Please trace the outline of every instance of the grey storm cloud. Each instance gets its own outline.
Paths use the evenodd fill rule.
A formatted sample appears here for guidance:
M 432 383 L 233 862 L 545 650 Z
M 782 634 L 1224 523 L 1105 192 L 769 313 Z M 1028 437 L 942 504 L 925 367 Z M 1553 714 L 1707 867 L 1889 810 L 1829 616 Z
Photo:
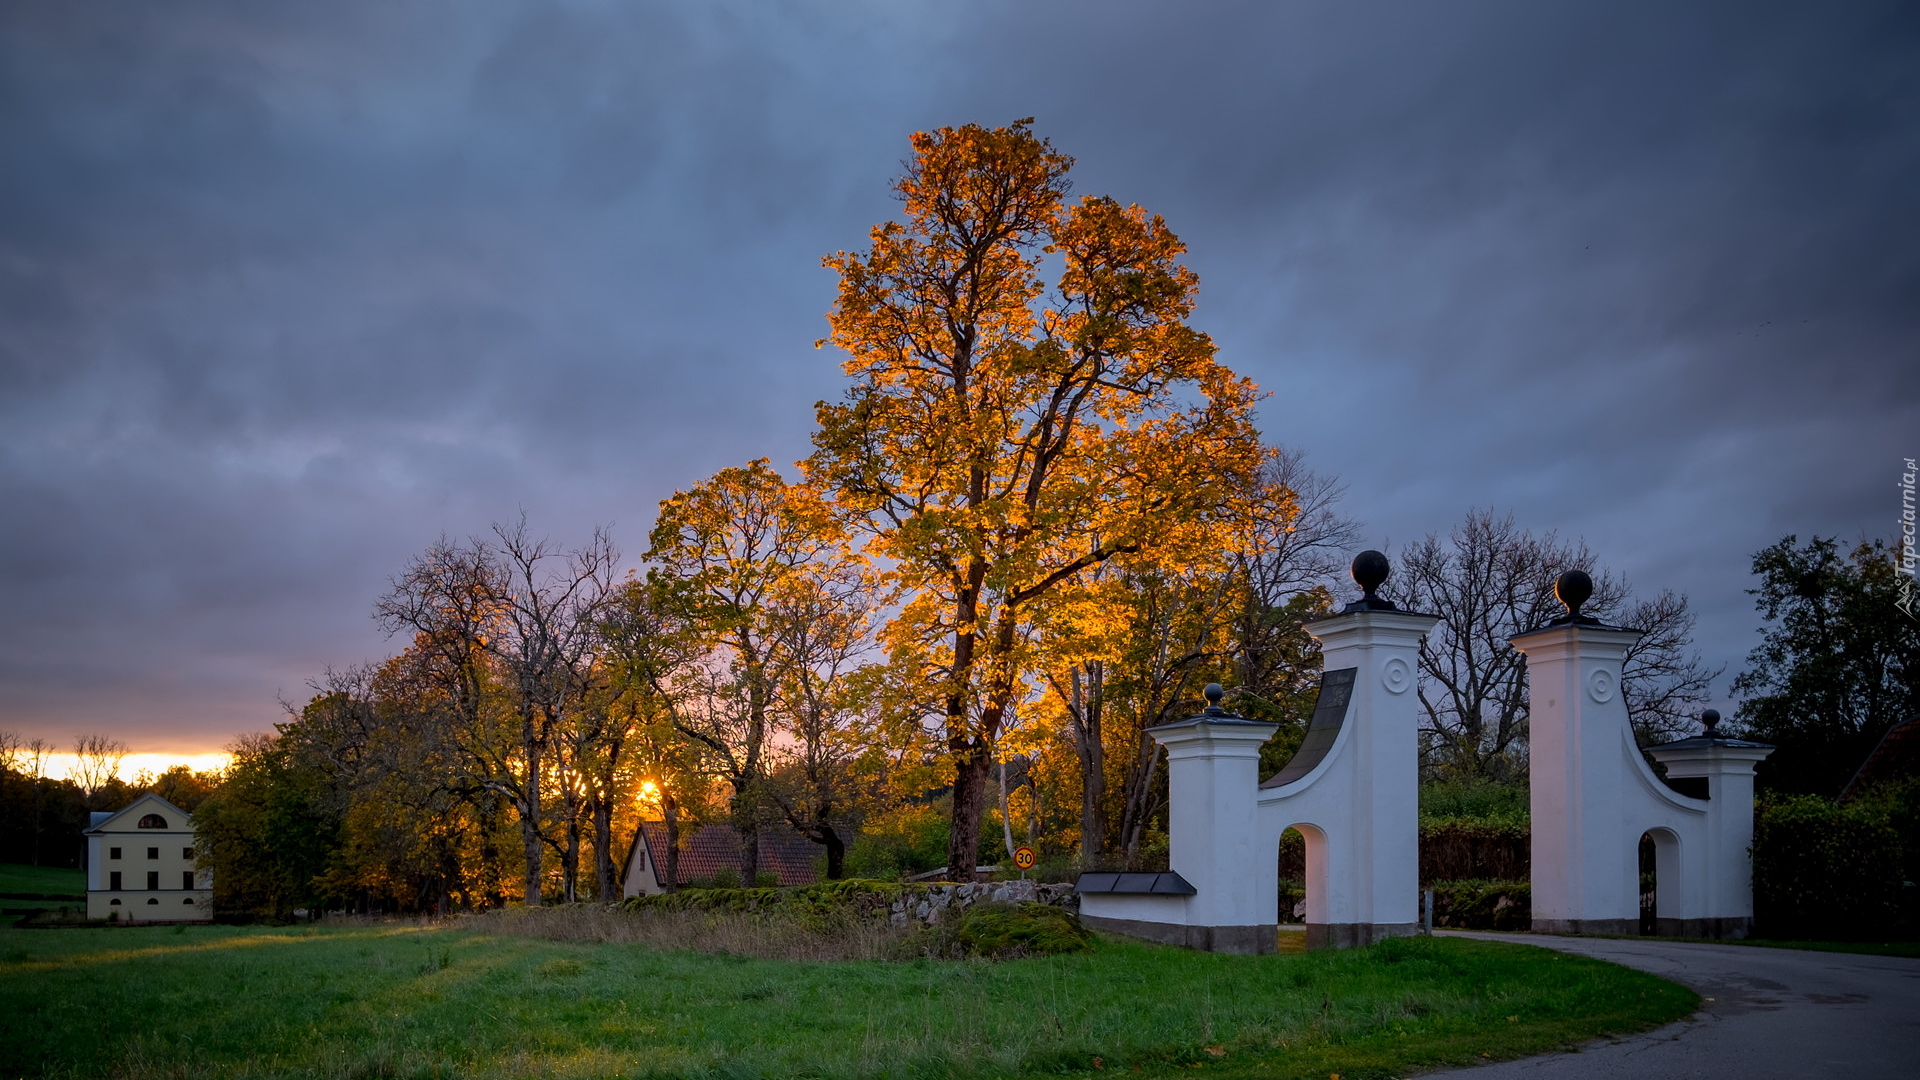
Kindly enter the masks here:
M 1197 321 L 1263 389 L 1262 427 L 1349 484 L 1345 508 L 1380 546 L 1447 529 L 1470 506 L 1511 510 L 1526 527 L 1580 537 L 1645 591 L 1671 586 L 1692 596 L 1708 661 L 1737 667 L 1754 634 L 1746 559 L 1784 534 L 1887 535 L 1899 458 L 1920 453 L 1920 18 L 1909 5 L 1639 4 L 566 4 L 7 4 L 0 21 L 0 725 L 67 741 L 76 730 L 107 730 L 143 748 L 197 750 L 266 726 L 314 674 L 389 652 L 368 613 L 389 574 L 438 534 L 472 534 L 520 513 L 562 541 L 605 521 L 637 552 L 659 499 L 730 463 L 805 454 L 814 401 L 840 391 L 836 357 L 813 349 L 834 284 L 818 261 L 896 211 L 887 190 L 915 129 L 1026 117 L 1078 161 L 1076 187 L 1147 205 L 1184 237 L 1203 286 Z

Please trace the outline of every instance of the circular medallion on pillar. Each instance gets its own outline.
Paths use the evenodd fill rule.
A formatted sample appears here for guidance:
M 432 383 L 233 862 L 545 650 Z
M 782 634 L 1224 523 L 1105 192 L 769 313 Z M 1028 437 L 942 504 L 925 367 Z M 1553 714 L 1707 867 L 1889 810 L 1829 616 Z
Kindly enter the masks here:
M 1397 694 L 1403 693 L 1412 685 L 1412 674 L 1410 666 L 1404 658 L 1394 657 L 1387 660 L 1381 667 L 1381 679 L 1384 686 L 1390 693 Z
M 1617 679 L 1611 670 L 1603 668 L 1592 672 L 1587 680 L 1589 696 L 1598 703 L 1604 704 L 1613 700 L 1617 687 Z

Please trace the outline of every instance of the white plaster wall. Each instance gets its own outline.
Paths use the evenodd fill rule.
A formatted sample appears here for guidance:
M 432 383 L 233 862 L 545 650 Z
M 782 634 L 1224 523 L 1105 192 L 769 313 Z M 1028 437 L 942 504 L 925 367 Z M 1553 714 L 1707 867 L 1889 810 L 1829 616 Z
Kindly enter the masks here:
M 1320 832 L 1319 843 L 1307 827 L 1307 923 L 1405 925 L 1418 921 L 1418 704 L 1415 689 L 1419 643 L 1437 618 L 1401 612 L 1362 611 L 1308 623 L 1308 630 L 1321 642 L 1325 670 L 1357 669 L 1345 722 L 1330 752 L 1314 772 L 1291 784 L 1262 792 L 1259 799 L 1267 851 L 1277 853 L 1279 835 L 1289 826 L 1309 826 Z
M 1526 657 L 1530 684 L 1530 773 L 1533 914 L 1537 920 L 1638 920 L 1638 844 L 1643 833 L 1656 832 L 1657 916 L 1684 919 L 1747 917 L 1752 914 L 1749 847 L 1752 834 L 1752 764 L 1765 756 L 1765 749 L 1713 748 L 1684 761 L 1668 761 L 1669 776 L 1708 776 L 1711 799 L 1684 797 L 1659 781 L 1635 744 L 1620 684 L 1622 661 L 1638 632 L 1568 624 L 1534 631 L 1512 639 Z

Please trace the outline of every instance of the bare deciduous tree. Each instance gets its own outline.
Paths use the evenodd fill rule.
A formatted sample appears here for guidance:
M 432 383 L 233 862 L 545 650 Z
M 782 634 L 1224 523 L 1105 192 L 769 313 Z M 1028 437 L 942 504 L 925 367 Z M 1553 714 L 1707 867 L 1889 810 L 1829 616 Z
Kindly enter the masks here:
M 1688 649 L 1693 621 L 1684 597 L 1665 590 L 1651 601 L 1634 603 L 1626 580 L 1595 568 L 1595 558 L 1584 542 L 1564 543 L 1553 533 L 1536 536 L 1490 510 L 1473 510 L 1444 538 L 1432 533 L 1399 554 L 1385 591 L 1402 607 L 1442 617 L 1422 645 L 1418 692 L 1430 775 L 1515 779 L 1524 774 L 1529 700 L 1524 657 L 1508 643 L 1511 637 L 1546 624 L 1564 611 L 1554 594 L 1554 581 L 1564 570 L 1581 569 L 1593 576 L 1594 592 L 1582 613 L 1628 628 L 1647 631 L 1628 656 L 1622 682 L 1629 714 L 1644 741 L 1672 728 L 1682 706 L 1702 699 L 1713 676 Z
M 513 527 L 495 526 L 493 542 L 475 539 L 462 546 L 442 540 L 408 565 L 376 607 L 376 617 L 391 631 L 413 629 L 416 645 L 455 718 L 455 740 L 479 765 L 485 786 L 509 800 L 519 817 L 525 859 L 525 903 L 540 904 L 544 877 L 546 789 L 557 739 L 593 683 L 600 629 L 616 589 L 617 552 L 604 530 L 597 529 L 585 547 L 569 552 L 529 534 L 524 518 Z M 577 819 L 585 800 L 572 799 L 562 828 L 575 843 L 560 847 L 568 872 L 566 887 L 571 895 L 577 880 Z M 487 706 L 490 695 L 502 701 L 512 718 L 511 733 L 499 731 Z
M 81 790 L 89 809 L 101 809 L 94 805 L 99 795 L 117 776 L 120 765 L 129 751 L 127 744 L 100 734 L 83 734 L 77 738 L 74 747 L 75 763 L 73 780 Z

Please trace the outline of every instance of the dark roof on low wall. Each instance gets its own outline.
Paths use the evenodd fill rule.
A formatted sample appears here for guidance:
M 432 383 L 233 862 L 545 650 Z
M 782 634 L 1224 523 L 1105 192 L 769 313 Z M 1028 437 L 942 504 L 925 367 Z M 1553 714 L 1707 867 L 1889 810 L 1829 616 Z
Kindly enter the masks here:
M 1095 893 L 1124 894 L 1193 895 L 1198 891 L 1179 874 L 1170 871 L 1157 873 L 1147 872 L 1083 872 L 1076 882 L 1075 891 L 1082 894 Z

